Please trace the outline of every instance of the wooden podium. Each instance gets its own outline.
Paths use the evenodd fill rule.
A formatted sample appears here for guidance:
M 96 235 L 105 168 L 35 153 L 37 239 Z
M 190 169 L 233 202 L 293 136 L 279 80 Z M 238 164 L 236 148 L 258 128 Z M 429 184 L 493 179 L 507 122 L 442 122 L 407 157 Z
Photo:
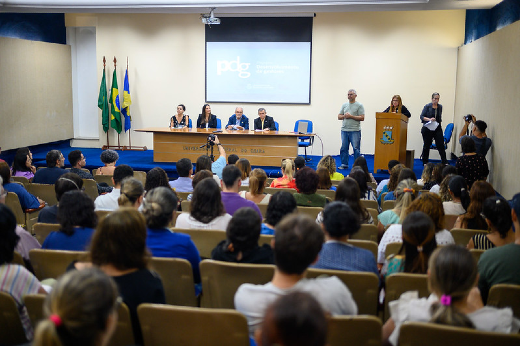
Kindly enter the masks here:
M 394 113 L 376 112 L 376 119 L 375 151 L 374 158 L 374 173 L 377 173 L 377 169 L 387 170 L 389 161 L 394 159 L 399 161 L 404 165 L 406 162 L 407 130 L 408 118 L 404 115 L 400 113 Z

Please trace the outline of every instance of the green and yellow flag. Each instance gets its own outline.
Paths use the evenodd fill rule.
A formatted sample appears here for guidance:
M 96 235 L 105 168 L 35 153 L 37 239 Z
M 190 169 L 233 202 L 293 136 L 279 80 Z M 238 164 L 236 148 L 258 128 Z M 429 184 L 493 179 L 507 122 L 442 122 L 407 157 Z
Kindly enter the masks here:
M 102 111 L 102 119 L 103 129 L 105 133 L 108 131 L 109 127 L 109 108 L 107 96 L 106 80 L 105 75 L 105 69 L 103 69 L 103 75 L 101 83 L 100 88 L 98 99 L 98 106 Z
M 111 102 L 111 127 L 115 129 L 119 135 L 122 130 L 122 125 L 120 113 L 120 104 L 118 90 L 117 78 L 116 74 L 116 70 L 114 68 L 113 76 L 111 94 L 110 98 Z

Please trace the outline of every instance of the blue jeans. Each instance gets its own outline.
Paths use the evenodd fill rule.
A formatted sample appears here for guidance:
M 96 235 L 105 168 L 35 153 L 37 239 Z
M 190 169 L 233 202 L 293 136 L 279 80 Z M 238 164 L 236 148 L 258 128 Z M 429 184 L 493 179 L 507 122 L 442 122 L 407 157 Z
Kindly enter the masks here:
M 360 156 L 360 151 L 361 131 L 341 131 L 342 145 L 340 151 L 340 156 L 342 165 L 348 166 L 349 154 L 349 146 L 351 142 L 354 152 L 354 160 Z

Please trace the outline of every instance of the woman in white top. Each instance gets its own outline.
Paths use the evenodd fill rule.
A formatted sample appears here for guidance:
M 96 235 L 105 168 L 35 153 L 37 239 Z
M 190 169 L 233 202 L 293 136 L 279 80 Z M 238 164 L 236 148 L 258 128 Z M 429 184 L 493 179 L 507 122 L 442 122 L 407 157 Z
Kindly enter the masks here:
M 421 211 L 430 216 L 435 225 L 435 236 L 437 244 L 441 246 L 455 243 L 453 237 L 449 231 L 444 228 L 444 211 L 440 197 L 434 193 L 424 192 L 406 209 L 406 215 L 414 211 Z M 384 234 L 378 247 L 378 264 L 381 265 L 385 262 L 385 254 L 386 248 L 389 243 L 402 242 L 402 224 L 392 224 Z
M 462 247 L 453 245 L 439 248 L 432 255 L 429 262 L 428 281 L 431 294 L 429 298 L 418 298 L 418 292 L 406 292 L 397 300 L 389 303 L 391 317 L 383 327 L 383 341 L 387 341 L 394 346 L 398 343 L 400 327 L 405 322 L 429 322 L 460 327 L 473 328 L 479 330 L 506 333 L 517 333 L 520 328 L 520 320 L 514 317 L 511 308 L 497 308 L 484 306 L 479 292 L 476 286 L 478 279 L 478 270 L 476 262 L 470 252 Z
M 240 170 L 242 174 L 241 179 L 241 185 L 244 186 L 249 186 L 249 179 L 251 171 L 251 166 L 249 160 L 248 160 L 244 158 L 240 158 L 235 164 Z
M 191 201 L 191 209 L 190 214 L 184 213 L 180 214 L 176 221 L 175 227 L 178 228 L 203 229 L 226 230 L 228 224 L 232 217 L 226 213 L 223 205 L 221 199 L 220 189 L 216 182 L 212 179 L 203 179 L 195 187 Z
M 470 202 L 469 190 L 466 183 L 464 177 L 457 175 L 452 177 L 448 184 L 449 192 L 453 200 L 448 202 L 443 202 L 444 211 L 446 215 L 460 215 L 465 214 Z
M 240 191 L 240 196 L 257 204 L 268 204 L 272 195 L 264 193 L 265 185 L 266 187 L 267 176 L 264 170 L 259 168 L 257 168 L 250 172 L 249 179 L 249 191 Z

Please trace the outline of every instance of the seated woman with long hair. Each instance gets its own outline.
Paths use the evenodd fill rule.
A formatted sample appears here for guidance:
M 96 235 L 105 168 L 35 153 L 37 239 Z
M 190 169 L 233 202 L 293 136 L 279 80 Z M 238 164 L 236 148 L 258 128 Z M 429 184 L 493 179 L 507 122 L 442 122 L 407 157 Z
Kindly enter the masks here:
M 166 187 L 170 187 L 169 182 L 169 180 L 167 174 L 163 168 L 159 167 L 154 167 L 154 168 L 147 172 L 146 177 L 144 188 L 145 191 L 149 191 L 153 189 L 154 188 L 161 186 Z
M 435 238 L 435 225 L 429 216 L 420 211 L 416 211 L 409 214 L 404 220 L 402 226 L 403 240 L 403 244 L 400 250 L 395 256 L 391 256 L 387 259 L 388 263 L 387 268 L 382 270 L 382 274 L 386 276 L 400 272 L 422 274 L 426 274 L 428 269 L 428 261 L 431 255 L 437 246 Z
M 317 169 L 322 168 L 326 168 L 329 173 L 331 181 L 332 180 L 342 180 L 344 179 L 344 175 L 336 171 L 336 162 L 334 158 L 330 155 L 325 155 L 327 156 L 322 157 L 319 162 L 317 166 Z
M 316 170 L 317 175 L 318 173 L 319 180 L 318 189 L 331 190 L 336 191 L 336 187 L 332 186 L 332 182 L 328 171 L 326 168 L 321 167 Z
M 265 187 L 267 179 L 267 176 L 264 170 L 259 168 L 257 168 L 250 172 L 249 179 L 249 191 L 239 191 L 240 196 L 257 204 L 268 204 L 271 197 L 271 195 L 264 192 Z
M 95 267 L 78 271 L 72 271 L 61 276 L 44 302 L 43 310 L 45 318 L 37 324 L 33 346 L 46 346 L 50 345 L 71 346 L 79 345 L 90 346 L 103 346 L 108 345 L 111 337 L 116 328 L 118 317 L 117 311 L 120 303 L 118 290 L 114 280 Z
M 265 217 L 265 223 L 262 223 L 261 234 L 274 235 L 274 231 L 277 224 L 287 215 L 297 211 L 297 204 L 293 194 L 285 191 L 279 191 L 272 195 L 268 205 Z
M 24 177 L 31 181 L 34 176 L 35 171 L 36 173 L 36 168 L 32 164 L 32 154 L 28 147 L 19 148 L 16 153 L 13 161 L 12 168 L 12 176 L 17 177 Z
M 424 187 L 425 184 L 430 182 L 432 179 L 433 167 L 434 169 L 435 164 L 431 162 L 429 162 L 425 165 L 424 165 L 421 177 L 417 182 L 420 185 Z
M 289 159 L 282 160 L 281 170 L 283 176 L 275 179 L 271 183 L 270 187 L 277 188 L 290 188 L 297 189 L 296 184 L 294 179 L 294 175 L 295 167 L 293 160 Z
M 352 169 L 353 168 L 355 167 L 359 167 L 364 171 L 367 178 L 367 183 L 377 183 L 377 182 L 373 176 L 372 173 L 369 172 L 368 167 L 366 160 L 364 156 L 360 156 L 354 161 Z
M 257 212 L 251 208 L 246 207 L 240 209 L 235 212 L 226 230 L 226 240 L 221 241 L 212 251 L 211 258 L 215 260 L 230 262 L 241 263 L 274 264 L 274 255 L 271 246 L 267 244 L 260 246 L 258 244 L 261 228 L 261 219 Z
M 327 202 L 327 200 L 325 196 L 316 193 L 318 186 L 319 182 L 319 178 L 316 172 L 312 168 L 308 167 L 304 167 L 296 172 L 295 176 L 296 186 L 299 192 L 293 194 L 294 198 L 296 199 L 297 205 L 301 206 L 316 207 L 324 207 Z
M 468 207 L 469 207 L 470 201 L 469 189 L 468 188 L 464 178 L 459 175 L 455 175 L 449 180 L 448 187 L 448 191 L 451 196 L 451 201 L 443 202 L 443 207 L 446 215 L 460 215 L 465 214 Z
M 375 191 L 367 184 L 367 180 L 365 172 L 359 167 L 353 167 L 350 173 L 349 177 L 355 180 L 358 184 L 360 191 L 360 195 L 362 200 L 378 200 Z
M 497 308 L 489 306 L 484 306 L 479 291 L 475 286 L 478 280 L 478 271 L 477 264 L 470 251 L 462 247 L 454 245 L 448 245 L 435 250 L 429 261 L 428 285 L 431 295 L 427 298 L 419 298 L 417 290 L 403 293 L 399 299 L 389 303 L 391 317 L 384 325 L 382 331 L 383 341 L 396 346 L 398 342 L 400 327 L 406 322 L 427 322 L 458 327 L 472 328 L 483 331 L 507 333 L 518 333 L 520 326 L 520 320 L 514 317 L 512 308 Z
M 194 174 L 192 182 L 193 191 L 194 190 L 197 184 L 204 179 L 209 178 L 213 178 L 215 175 L 209 170 L 204 169 Z M 190 193 L 187 198 L 188 201 L 191 201 L 193 197 L 193 193 Z
M 251 166 L 249 160 L 248 160 L 244 158 L 240 158 L 235 164 L 240 170 L 242 174 L 241 179 L 241 185 L 244 186 L 249 186 L 249 181 L 251 170 Z
M 82 191 L 74 190 L 66 192 L 61 198 L 59 205 L 57 218 L 60 225 L 60 230 L 56 232 L 51 232 L 46 238 L 42 245 L 42 249 L 78 251 L 86 251 L 96 227 L 98 218 L 94 210 L 94 203 L 91 198 Z
M 119 207 L 131 207 L 137 209 L 141 206 L 144 197 L 143 196 L 145 191 L 141 181 L 137 179 L 132 177 L 128 177 L 123 180 L 121 184 L 121 193 L 118 200 Z
M 486 250 L 492 248 L 501 246 L 515 242 L 515 234 L 512 228 L 513 222 L 512 224 L 511 208 L 509 204 L 505 199 L 495 196 L 485 199 L 483 206 L 482 213 L 488 226 L 489 234 L 476 234 L 469 240 L 468 249 L 475 249 Z
M 404 220 L 406 213 L 405 211 L 418 195 L 417 186 L 412 179 L 405 179 L 399 183 L 397 187 L 394 192 L 396 193 L 397 197 L 396 203 L 393 209 L 384 211 L 378 215 L 378 223 L 379 239 L 383 236 L 386 228 L 392 224 L 397 224 Z
M 473 229 L 480 230 L 487 230 L 488 226 L 485 220 L 481 215 L 484 201 L 489 197 L 495 196 L 496 194 L 491 184 L 484 181 L 476 181 L 470 189 L 469 197 L 470 195 L 470 202 L 466 213 L 458 217 L 453 228 Z
M 227 229 L 228 224 L 231 219 L 231 215 L 227 214 L 224 208 L 221 197 L 220 189 L 215 181 L 211 179 L 203 179 L 195 187 L 191 201 L 190 214 L 184 213 L 180 214 L 177 218 L 175 226 L 177 228 L 204 229 L 224 230 Z
M 411 180 L 415 183 L 417 179 L 416 178 L 415 174 L 412 169 L 407 168 L 403 168 L 399 174 L 397 182 L 397 184 L 404 180 Z M 388 193 L 384 198 L 385 201 L 390 200 L 396 200 L 397 197 L 395 189 L 392 193 Z
M 399 175 L 402 169 L 407 168 L 402 164 L 396 164 L 390 171 L 390 176 L 388 184 L 385 186 L 383 188 L 378 196 L 377 200 L 380 205 L 382 201 L 382 197 L 385 192 L 389 193 L 395 190 L 398 184 L 398 181 Z
M 435 225 L 435 236 L 437 245 L 446 245 L 455 243 L 453 237 L 449 231 L 444 228 L 444 211 L 440 197 L 437 194 L 425 192 L 415 199 L 405 211 L 405 217 L 412 212 L 417 211 L 421 211 L 427 214 L 431 218 Z M 378 246 L 378 263 L 383 264 L 385 260 L 385 254 L 386 248 L 389 243 L 402 242 L 403 237 L 401 224 L 393 224 L 385 232 Z

